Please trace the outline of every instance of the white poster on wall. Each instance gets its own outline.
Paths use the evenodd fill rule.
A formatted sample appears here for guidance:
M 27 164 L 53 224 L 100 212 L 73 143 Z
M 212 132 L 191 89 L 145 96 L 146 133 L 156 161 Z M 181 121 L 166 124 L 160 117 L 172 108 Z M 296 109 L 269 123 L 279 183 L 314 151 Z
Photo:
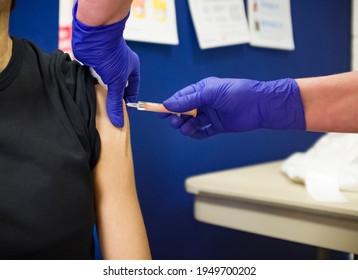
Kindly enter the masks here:
M 72 54 L 72 48 L 71 44 L 72 34 L 72 10 L 75 0 L 59 0 L 59 35 L 58 48 L 64 52 Z
M 219 1 L 205 0 L 189 0 L 189 6 L 200 48 L 204 49 L 227 46 L 240 44 L 249 42 L 250 38 L 249 30 L 246 16 L 244 3 L 243 0 L 223 0 Z
M 156 43 L 174 45 L 178 45 L 179 41 L 177 27 L 175 1 L 173 0 L 133 0 L 130 18 L 128 19 L 124 33 L 124 39 L 129 40 Z
M 292 25 L 291 13 L 290 0 L 248 0 L 248 13 L 251 38 L 251 45 L 253 46 L 271 48 L 290 50 L 294 50 L 294 43 Z

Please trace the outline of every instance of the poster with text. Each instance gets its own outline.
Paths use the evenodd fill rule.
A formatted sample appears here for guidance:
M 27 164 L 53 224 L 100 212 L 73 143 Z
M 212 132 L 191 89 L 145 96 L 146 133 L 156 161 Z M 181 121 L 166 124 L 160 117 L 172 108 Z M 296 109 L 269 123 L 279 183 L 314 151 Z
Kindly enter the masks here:
M 64 52 L 72 54 L 71 40 L 72 38 L 72 10 L 75 0 L 59 0 L 59 39 L 58 48 Z
M 189 0 L 189 6 L 200 48 L 204 49 L 234 45 L 246 43 L 250 42 L 250 35 L 246 16 L 244 3 L 243 0 L 223 0 L 219 1 L 205 0 Z
M 177 27 L 176 17 L 175 0 L 133 0 L 130 17 L 127 22 L 123 37 L 127 40 L 174 45 L 178 45 L 179 41 Z
M 291 13 L 290 0 L 248 0 L 248 13 L 251 38 L 251 45 L 253 46 L 271 48 L 289 50 L 294 50 L 294 43 L 292 25 Z

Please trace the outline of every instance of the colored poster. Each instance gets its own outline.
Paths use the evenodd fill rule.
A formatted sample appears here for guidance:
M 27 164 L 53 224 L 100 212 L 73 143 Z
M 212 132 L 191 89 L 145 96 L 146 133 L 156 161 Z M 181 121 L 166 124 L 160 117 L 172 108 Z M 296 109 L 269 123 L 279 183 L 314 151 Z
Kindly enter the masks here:
M 248 13 L 251 38 L 251 45 L 253 46 L 271 48 L 290 50 L 295 50 L 293 35 L 291 13 L 290 0 L 248 0 Z
M 126 40 L 140 41 L 145 42 L 175 45 L 179 44 L 176 17 L 175 0 L 133 0 L 130 17 L 127 22 L 124 34 Z
M 58 48 L 63 51 L 72 54 L 72 48 L 71 44 L 72 34 L 72 8 L 74 4 L 75 0 L 59 0 L 59 37 Z

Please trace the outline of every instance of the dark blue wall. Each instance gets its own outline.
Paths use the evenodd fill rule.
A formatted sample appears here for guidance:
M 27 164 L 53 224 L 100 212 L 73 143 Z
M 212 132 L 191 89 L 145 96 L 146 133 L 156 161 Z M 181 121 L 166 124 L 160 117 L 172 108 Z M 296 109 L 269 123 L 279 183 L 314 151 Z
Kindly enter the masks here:
M 135 164 L 137 186 L 154 259 L 315 259 L 315 251 L 312 247 L 199 223 L 193 219 L 193 197 L 184 191 L 184 181 L 186 177 L 196 174 L 284 158 L 296 151 L 303 151 L 312 144 L 319 135 L 314 133 L 290 131 L 271 131 L 263 130 L 249 133 L 224 135 L 203 141 L 198 141 L 183 137 L 176 131 L 169 128 L 167 121 L 158 119 L 154 114 L 133 112 L 131 117 L 132 141 Z M 206 76 L 235 77 L 268 80 L 287 77 L 302 77 L 324 75 L 347 71 L 350 67 L 350 0 L 291 0 L 296 50 L 292 52 L 257 48 L 244 45 L 214 49 L 203 51 L 199 49 L 189 12 L 186 0 L 176 0 L 180 46 L 169 46 L 130 42 L 129 44 L 141 57 L 142 69 L 141 100 L 161 102 L 177 90 Z M 26 37 L 36 42 L 47 52 L 57 48 L 58 2 L 42 0 L 30 1 L 18 0 L 18 6 L 12 17 L 11 31 L 14 35 Z

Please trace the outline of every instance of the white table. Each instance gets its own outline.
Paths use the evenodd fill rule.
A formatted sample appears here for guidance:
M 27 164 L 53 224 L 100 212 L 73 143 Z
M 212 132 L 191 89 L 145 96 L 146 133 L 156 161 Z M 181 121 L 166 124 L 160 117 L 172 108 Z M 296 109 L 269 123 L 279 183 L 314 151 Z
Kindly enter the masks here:
M 345 203 L 319 202 L 311 198 L 303 185 L 294 183 L 280 172 L 281 160 L 252 166 L 205 174 L 191 177 L 186 180 L 186 190 L 195 195 L 194 215 L 197 220 L 207 223 L 248 232 L 281 239 L 315 246 L 319 248 L 323 248 L 358 254 L 358 193 L 343 192 L 344 196 L 349 200 Z M 325 258 L 321 254 L 319 258 Z

